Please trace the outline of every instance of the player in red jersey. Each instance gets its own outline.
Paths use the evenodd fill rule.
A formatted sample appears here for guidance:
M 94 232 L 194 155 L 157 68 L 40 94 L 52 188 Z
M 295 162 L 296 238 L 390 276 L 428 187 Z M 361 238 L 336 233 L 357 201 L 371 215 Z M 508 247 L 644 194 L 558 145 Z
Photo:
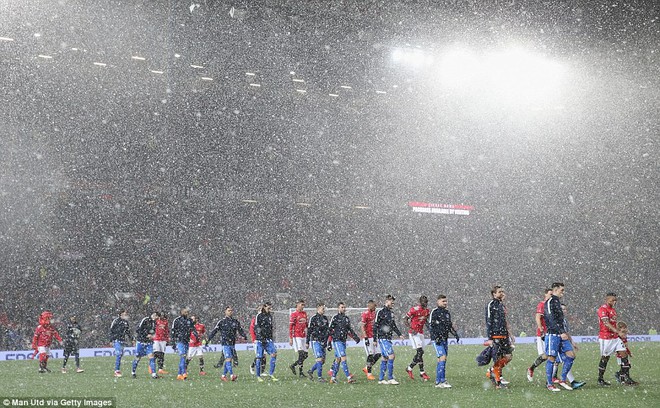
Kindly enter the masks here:
M 51 322 L 53 315 L 50 311 L 43 311 L 39 318 L 39 324 L 35 330 L 34 336 L 32 342 L 32 347 L 34 351 L 33 358 L 39 355 L 39 373 L 51 372 L 47 367 L 47 362 L 49 357 L 50 347 L 54 338 L 61 343 L 63 340 Z
M 367 303 L 367 310 L 361 313 L 360 328 L 361 336 L 364 340 L 364 346 L 367 357 L 366 361 L 367 365 L 363 368 L 363 372 L 367 375 L 367 380 L 375 380 L 376 378 L 372 373 L 372 368 L 376 363 L 380 357 L 378 343 L 374 341 L 373 328 L 376 315 L 376 302 L 370 299 Z
M 618 361 L 620 365 L 620 370 L 614 374 L 617 381 L 626 385 L 637 385 L 638 383 L 630 378 L 629 373 L 630 368 L 629 357 L 626 347 L 622 339 L 628 335 L 617 328 L 617 314 L 614 308 L 618 299 L 615 293 L 611 292 L 606 294 L 606 298 L 605 303 L 598 309 L 599 327 L 599 341 L 601 358 L 599 364 L 599 369 L 598 384 L 602 386 L 608 386 L 611 384 L 603 379 L 610 356 L 616 353 Z
M 167 343 L 169 340 L 169 323 L 166 314 L 163 312 L 157 312 L 157 317 L 155 323 L 155 333 L 153 338 L 154 344 L 154 357 L 155 355 L 159 375 L 168 374 L 168 373 L 164 368 L 164 359 Z
M 536 343 L 538 356 L 531 366 L 527 370 L 527 377 L 528 381 L 532 382 L 535 369 L 548 359 L 545 353 L 545 346 L 544 344 L 545 340 L 546 326 L 544 316 L 544 307 L 545 303 L 552 295 L 552 289 L 548 288 L 544 292 L 544 300 L 538 303 L 535 315 L 535 320 L 537 328 L 536 331 Z
M 200 371 L 200 375 L 206 375 L 204 369 L 203 346 L 203 342 L 206 336 L 206 332 L 205 325 L 200 322 L 196 315 L 192 315 L 191 319 L 194 325 L 195 330 L 192 334 L 190 338 L 189 344 L 189 348 L 186 361 L 186 372 L 189 362 L 195 357 L 199 357 Z
M 296 375 L 296 366 L 300 367 L 298 375 L 303 378 L 307 378 L 303 371 L 303 366 L 304 360 L 308 357 L 308 353 L 306 344 L 307 330 L 307 325 L 308 319 L 307 312 L 304 312 L 305 302 L 302 298 L 296 303 L 296 310 L 290 315 L 289 330 L 289 345 L 293 347 L 294 351 L 298 354 L 298 359 L 293 364 L 289 366 L 294 375 Z
M 405 323 L 408 328 L 410 342 L 412 347 L 416 352 L 411 363 L 405 368 L 410 379 L 414 379 L 413 369 L 415 365 L 419 365 L 420 375 L 425 382 L 431 378 L 425 373 L 424 368 L 423 356 L 424 352 L 423 347 L 425 346 L 424 329 L 429 317 L 430 311 L 428 308 L 428 297 L 423 295 L 419 299 L 419 304 L 411 308 L 405 316 Z

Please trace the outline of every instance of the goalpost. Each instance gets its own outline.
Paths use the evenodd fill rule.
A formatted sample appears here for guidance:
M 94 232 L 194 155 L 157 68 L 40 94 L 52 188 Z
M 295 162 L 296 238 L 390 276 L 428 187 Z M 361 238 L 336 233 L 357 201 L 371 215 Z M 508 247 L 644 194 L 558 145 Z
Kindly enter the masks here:
M 293 308 L 291 308 L 284 310 L 277 310 L 273 311 L 273 314 L 275 342 L 284 343 L 288 343 L 289 339 L 289 329 L 290 315 L 297 309 Z M 356 333 L 360 336 L 360 325 L 361 313 L 368 309 L 364 308 L 348 308 L 347 306 L 345 313 L 350 319 L 351 326 Z M 329 321 L 338 313 L 338 308 L 334 307 L 326 307 L 325 316 L 327 316 Z M 309 322 L 312 316 L 316 314 L 316 307 L 307 307 L 303 310 L 307 312 Z

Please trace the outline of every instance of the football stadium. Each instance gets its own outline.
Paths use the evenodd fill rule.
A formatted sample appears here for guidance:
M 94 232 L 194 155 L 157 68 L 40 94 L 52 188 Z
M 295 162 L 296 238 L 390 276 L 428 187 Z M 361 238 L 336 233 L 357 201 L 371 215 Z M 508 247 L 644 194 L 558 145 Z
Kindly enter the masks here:
M 350 407 L 421 406 L 530 406 L 554 402 L 571 406 L 621 405 L 651 407 L 660 405 L 658 356 L 660 243 L 659 125 L 660 99 L 660 4 L 645 1 L 379 0 L 176 0 L 94 1 L 0 0 L 0 257 L 0 369 L 2 406 L 254 406 L 265 403 L 276 407 L 334 405 Z M 322 302 L 329 334 L 310 325 Z M 474 359 L 488 346 L 493 360 L 480 367 Z M 320 384 L 311 369 L 324 353 Z M 451 320 L 434 320 L 436 307 L 451 313 Z M 203 372 L 198 358 L 189 348 L 204 352 Z M 374 305 L 372 320 L 364 320 L 371 300 Z

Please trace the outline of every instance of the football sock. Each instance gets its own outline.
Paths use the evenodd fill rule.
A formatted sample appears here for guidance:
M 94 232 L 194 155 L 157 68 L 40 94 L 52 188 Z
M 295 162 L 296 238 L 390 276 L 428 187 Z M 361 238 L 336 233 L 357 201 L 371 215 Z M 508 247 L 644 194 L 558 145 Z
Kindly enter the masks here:
M 200 357 L 200 371 L 204 371 L 204 361 L 203 357 Z
M 446 361 L 440 361 L 437 363 L 436 374 L 436 383 L 440 383 L 445 382 Z
M 621 376 L 627 376 L 629 375 L 630 365 L 628 357 L 623 357 L 625 358 L 621 358 L 620 371 Z
M 186 373 L 186 360 L 185 355 L 182 355 L 180 358 L 178 375 L 182 375 Z
M 232 364 L 231 360 L 229 361 L 225 361 L 224 366 L 223 375 L 226 375 L 228 372 L 230 375 L 234 373 L 233 372 Z
M 563 362 L 562 376 L 561 381 L 566 381 L 567 374 L 570 372 L 572 366 L 575 359 L 572 357 L 566 356 Z
M 569 383 L 573 383 L 575 380 L 575 378 L 573 374 L 572 375 L 572 370 L 567 373 L 566 378 Z
M 258 378 L 261 374 L 262 366 L 262 360 L 261 358 L 257 358 L 256 360 L 255 358 L 256 368 L 256 375 Z
M 370 372 L 373 365 L 373 354 L 372 356 L 371 354 L 367 356 L 366 365 L 367 371 Z
M 547 385 L 552 385 L 553 383 L 553 378 L 554 362 L 547 360 L 546 363 L 546 369 Z
M 393 375 L 394 361 L 393 359 L 388 359 L 387 362 L 388 375 L 388 379 L 393 379 Z
M 271 357 L 270 360 L 270 366 L 269 375 L 271 375 L 271 377 L 274 373 L 276 364 L 276 357 Z
M 149 365 L 152 371 L 152 374 L 155 374 L 157 372 L 156 368 L 155 357 L 153 357 L 149 359 Z
M 121 354 L 118 354 L 116 357 L 115 367 L 115 371 L 119 371 L 120 370 L 121 356 L 122 358 Z
M 381 362 L 380 372 L 379 379 L 380 380 L 382 381 L 384 379 L 385 373 L 387 369 L 387 360 L 383 359 Z
M 164 353 L 162 352 L 155 352 L 154 355 L 156 359 L 157 363 L 158 369 L 163 369 L 164 359 Z
M 545 361 L 547 359 L 540 356 L 538 356 L 530 368 L 533 371 Z
M 139 361 L 140 360 L 134 359 L 132 363 L 132 372 L 136 372 L 137 370 L 137 368 Z
M 63 366 L 62 366 L 63 368 L 66 367 L 67 362 L 69 357 L 69 354 L 64 354 L 63 359 Z
M 558 361 L 555 361 L 553 365 L 553 378 L 557 378 L 557 374 L 559 365 Z
M 80 366 L 80 360 L 79 353 L 78 353 L 74 355 L 74 358 L 76 366 L 78 369 Z
M 342 368 L 347 378 L 350 376 L 349 367 L 348 369 L 347 361 L 345 360 L 341 362 L 341 364 Z
M 425 363 L 422 362 L 418 363 L 420 371 L 420 373 L 423 373 L 424 371 L 424 364 Z
M 598 379 L 601 380 L 603 379 L 604 374 L 606 370 L 607 365 L 609 358 L 609 356 L 601 356 L 601 358 L 599 364 L 599 370 Z
M 318 377 L 320 378 L 322 377 L 323 363 L 322 361 L 318 361 L 317 363 L 318 367 Z
M 331 369 L 333 373 L 333 376 L 336 376 L 339 368 L 339 363 L 335 360 L 334 359 Z

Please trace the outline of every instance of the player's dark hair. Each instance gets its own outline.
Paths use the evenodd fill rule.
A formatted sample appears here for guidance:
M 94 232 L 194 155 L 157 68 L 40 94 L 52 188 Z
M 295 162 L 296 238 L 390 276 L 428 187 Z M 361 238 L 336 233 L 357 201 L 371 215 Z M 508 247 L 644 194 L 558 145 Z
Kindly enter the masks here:
M 343 302 L 338 302 L 337 305 L 337 307 L 340 307 L 341 306 L 346 304 Z
M 303 303 L 304 305 L 305 301 L 304 299 L 299 299 L 297 302 L 297 304 Z
M 162 317 L 162 313 L 159 311 L 155 311 L 151 314 L 155 314 L 157 318 L 158 318 Z
M 437 299 L 439 300 L 442 299 L 446 299 L 447 297 L 447 296 L 443 294 L 439 294 L 441 295 L 438 295 Z
M 320 301 L 318 302 L 316 307 L 318 308 L 326 305 L 325 304 L 325 303 Z
M 550 292 L 552 292 L 552 288 L 547 288 L 544 290 L 544 294 Z
M 272 303 L 269 301 L 268 301 L 264 303 L 264 306 L 272 306 Z
M 424 295 L 421 295 L 419 299 L 419 303 L 428 303 L 428 297 Z
M 232 307 L 230 305 L 226 305 L 223 310 L 226 311 Z
M 616 293 L 612 292 L 608 292 L 606 295 L 606 297 L 617 297 Z
M 385 300 L 390 300 L 394 301 L 395 299 L 395 297 L 393 295 L 389 294 L 387 296 L 386 294 Z
M 498 290 L 502 288 L 501 286 L 497 285 L 495 287 L 494 285 L 492 289 L 491 290 L 491 295 L 494 295 Z
M 366 303 L 371 304 L 375 304 L 376 302 L 372 299 L 371 299 Z
M 564 287 L 565 286 L 564 283 L 560 282 L 557 282 L 553 283 L 551 287 L 552 287 L 553 291 L 556 288 Z
M 120 316 L 128 311 L 125 310 L 127 309 L 119 309 L 118 314 Z

